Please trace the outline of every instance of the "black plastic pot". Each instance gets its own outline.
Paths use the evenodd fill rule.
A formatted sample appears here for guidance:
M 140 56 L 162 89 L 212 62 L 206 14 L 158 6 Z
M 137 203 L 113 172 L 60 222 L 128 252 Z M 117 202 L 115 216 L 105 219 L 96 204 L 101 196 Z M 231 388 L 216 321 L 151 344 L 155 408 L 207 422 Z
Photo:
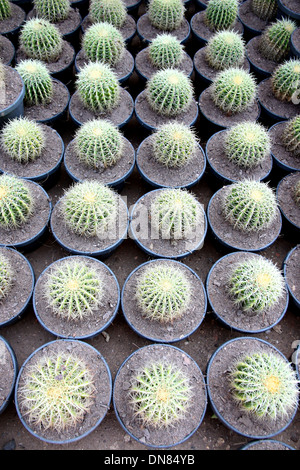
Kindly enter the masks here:
M 125 40 L 126 44 L 130 44 L 136 34 L 136 23 L 133 17 L 129 14 L 128 13 L 126 21 L 125 19 L 125 25 L 120 28 L 119 28 L 124 40 Z M 82 34 L 84 34 L 87 28 L 92 24 L 89 18 L 89 17 L 88 13 L 83 19 L 81 24 L 81 28 Z
M 136 26 L 137 35 L 144 44 L 148 45 L 157 35 L 161 34 L 162 31 L 152 26 L 149 20 L 148 14 L 144 13 L 138 20 Z M 188 40 L 190 36 L 190 24 L 187 19 L 183 18 L 182 27 L 172 31 L 172 35 L 173 35 L 182 43 L 180 44 L 185 44 Z M 143 25 L 145 23 L 151 27 L 151 33 L 145 36 Z
M 251 71 L 261 80 L 270 77 L 275 69 L 279 64 L 271 60 L 264 59 L 261 55 L 258 49 L 259 43 L 261 39 L 261 35 L 258 35 L 249 40 L 246 46 L 246 55 L 251 67 Z M 251 50 L 256 52 L 255 54 L 251 54 Z M 257 55 L 258 61 L 255 61 L 256 57 L 256 53 Z M 263 63 L 263 65 L 259 64 Z
M 283 263 L 283 271 L 288 290 L 289 290 L 290 298 L 292 300 L 292 304 L 296 307 L 296 309 L 300 314 L 300 298 L 297 298 L 294 291 L 293 287 L 290 282 L 287 276 L 287 265 L 295 255 L 297 251 L 297 253 L 298 253 L 300 249 L 300 245 L 297 245 L 289 251 Z M 295 281 L 296 283 L 296 278 Z
M 252 450 L 256 451 L 259 450 L 295 450 L 293 447 L 283 442 L 273 439 L 264 439 L 262 440 L 258 440 L 252 441 L 245 445 L 240 448 L 239 450 Z
M 14 26 L 12 29 L 4 30 L 6 29 L 3 24 L 3 29 L 0 30 L 0 34 L 4 35 L 5 36 L 12 41 L 16 48 L 17 45 L 19 33 L 22 26 L 26 19 L 26 14 L 23 8 L 23 5 L 19 4 L 19 5 L 15 2 L 11 2 L 12 12 L 11 18 L 15 18 L 16 20 L 16 12 L 20 17 L 19 22 L 16 21 Z
M 9 66 L 4 66 L 5 68 L 9 68 L 15 72 L 12 73 L 17 74 L 17 75 L 22 87 L 20 92 L 18 96 L 14 102 L 9 104 L 6 108 L 2 109 L 0 109 L 0 127 L 1 127 L 8 121 L 16 117 L 18 117 L 23 116 L 24 112 L 24 105 L 25 87 L 22 79 L 16 69 L 13 69 Z
M 298 157 L 295 156 L 293 159 L 293 163 L 288 163 L 282 160 L 282 157 L 286 152 L 289 157 L 289 152 L 286 151 L 282 142 L 277 142 L 277 139 L 271 147 L 271 151 L 273 159 L 275 164 L 280 170 L 284 174 L 286 174 L 295 171 L 300 171 L 300 163 Z M 274 124 L 269 128 L 268 132 L 272 135 L 272 131 L 273 132 L 278 129 L 283 129 L 287 121 L 281 121 Z M 297 163 L 299 163 L 298 165 L 297 167 Z
M 7 51 L 11 48 L 11 52 L 7 59 L 5 63 L 3 58 L 2 56 L 3 65 L 9 66 L 13 66 L 14 65 L 16 50 L 15 52 L 15 47 L 13 43 L 8 38 L 3 35 L 1 35 L 1 41 L 3 41 L 3 43 L 2 47 Z
M 2 336 L 0 336 L 1 350 L 1 361 L 4 362 L 4 358 L 5 354 L 9 355 L 12 365 L 12 370 L 13 374 L 12 375 L 10 388 L 7 393 L 0 405 L 0 414 L 2 414 L 7 407 L 11 401 L 13 396 L 18 373 L 18 365 L 15 353 L 12 347 L 8 341 Z M 4 353 L 3 347 L 6 351 Z M 2 383 L 1 388 L 3 389 Z
M 293 32 L 290 39 L 290 47 L 292 56 L 293 56 L 298 59 L 300 58 L 300 49 L 299 45 L 300 39 L 300 26 L 293 31 Z M 296 37 L 297 39 L 297 44 L 296 41 Z
M 263 96 L 263 92 L 260 92 L 260 90 L 267 90 L 267 93 L 271 88 L 271 77 L 263 80 L 258 84 L 258 99 L 263 112 L 266 116 L 276 122 L 280 121 L 287 120 L 296 116 L 298 112 L 298 106 L 292 102 L 285 102 L 278 100 L 273 94 L 271 98 L 269 94 L 270 99 L 272 99 L 272 103 L 271 105 L 267 103 Z M 281 105 L 285 105 L 285 111 L 280 111 Z
M 276 196 L 278 201 L 278 205 L 280 209 L 282 215 L 283 223 L 283 231 L 286 235 L 291 236 L 291 239 L 295 238 L 298 239 L 300 232 L 300 209 L 294 200 L 292 195 L 293 189 L 290 185 L 300 181 L 300 171 L 296 172 L 293 172 L 283 177 L 279 182 L 276 189 Z M 285 198 L 289 196 L 290 198 L 289 203 Z M 281 198 L 279 197 L 281 194 Z
M 291 7 L 285 5 L 289 2 L 284 2 L 281 0 L 277 0 L 279 12 L 282 16 L 286 17 L 287 16 L 295 20 L 300 21 L 300 7 L 298 4 L 298 8 L 295 10 L 291 9 Z
M 191 32 L 195 40 L 199 43 L 200 47 L 205 46 L 208 40 L 216 33 L 204 25 L 203 18 L 205 13 L 205 9 L 198 12 L 193 15 L 190 21 Z M 238 18 L 236 22 L 231 29 L 239 33 L 239 34 L 243 35 L 244 29 L 243 25 Z
M 251 4 L 251 0 L 245 0 L 247 1 L 242 1 L 239 7 L 239 18 L 242 24 L 243 24 L 245 36 L 251 38 L 262 33 L 263 30 L 265 29 L 269 22 L 266 20 L 259 19 L 252 11 Z

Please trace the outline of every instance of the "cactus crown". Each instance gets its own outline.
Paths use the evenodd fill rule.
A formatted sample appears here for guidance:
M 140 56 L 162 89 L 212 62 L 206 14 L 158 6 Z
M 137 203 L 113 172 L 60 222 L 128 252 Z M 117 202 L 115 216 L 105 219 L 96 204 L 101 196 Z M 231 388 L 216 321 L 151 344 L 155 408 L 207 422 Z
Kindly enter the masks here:
M 177 116 L 188 109 L 191 103 L 193 96 L 193 87 L 189 78 L 182 72 L 176 69 L 166 69 L 156 72 L 148 81 L 146 87 L 147 97 L 150 107 L 160 115 L 171 116 Z
M 237 19 L 238 11 L 238 0 L 209 0 L 207 7 L 205 11 L 204 18 L 206 24 L 210 30 L 214 31 L 218 31 L 228 29 L 232 27 Z
M 241 35 L 236 32 L 223 30 L 216 33 L 208 40 L 206 47 L 206 60 L 211 67 L 216 70 L 224 70 L 233 67 L 238 67 L 243 64 L 245 57 L 245 43 Z
M 100 274 L 83 259 L 72 258 L 68 258 L 65 262 L 54 265 L 48 274 L 45 289 L 45 295 L 50 306 L 54 314 L 69 321 L 80 321 L 87 318 L 95 312 L 100 303 L 103 296 L 103 283 Z
M 95 119 L 85 123 L 77 130 L 75 138 L 75 149 L 79 160 L 87 166 L 93 168 L 105 168 L 113 166 L 121 158 L 123 147 L 123 136 L 117 127 L 108 121 L 99 119 Z
M 29 105 L 35 105 L 40 104 L 44 105 L 50 102 L 52 98 L 53 90 L 53 83 L 52 78 L 46 66 L 40 61 L 29 59 L 20 62 L 16 67 L 16 69 L 19 73 L 24 82 L 25 90 L 25 94 L 24 98 L 25 102 Z
M 1 131 L 1 145 L 4 150 L 12 159 L 22 163 L 28 163 L 37 159 L 41 154 L 45 146 L 45 139 L 43 130 L 41 125 L 24 117 L 20 117 L 12 120 L 5 124 Z
M 185 11 L 184 5 L 182 0 L 150 0 L 148 8 L 148 13 L 149 19 L 152 25 L 160 30 L 165 31 L 173 31 L 178 28 L 179 28 L 183 20 Z
M 277 206 L 276 197 L 272 189 L 265 183 L 249 180 L 245 180 L 230 185 L 229 190 L 226 195 L 223 202 L 223 209 L 225 218 L 237 229 L 247 232 L 258 231 L 267 228 L 273 221 L 276 215 Z
M 263 20 L 267 21 L 271 21 L 276 16 L 277 10 L 277 0 L 252 0 L 251 3 L 251 8 L 254 14 Z
M 0 301 L 4 299 L 8 294 L 10 291 L 13 284 L 13 271 L 9 261 L 4 254 L 0 254 Z
M 27 21 L 26 21 L 21 30 L 20 37 L 20 46 L 28 57 L 29 58 L 35 59 L 47 62 L 53 62 L 57 60 L 61 54 L 63 42 L 62 35 L 56 26 L 47 20 L 40 18 L 33 18 Z
M 290 59 L 277 67 L 274 71 L 271 78 L 272 88 L 274 96 L 278 99 L 284 101 L 292 102 L 295 94 L 297 94 L 299 90 L 300 78 L 300 59 Z
M 289 56 L 290 50 L 290 38 L 292 33 L 297 27 L 295 22 L 288 18 L 282 18 L 284 19 L 279 19 L 275 22 L 267 27 L 261 37 L 259 45 L 259 49 L 263 56 L 273 61 L 280 62 Z
M 162 239 L 189 239 L 195 231 L 200 220 L 201 214 L 200 205 L 195 196 L 186 190 L 179 188 L 168 188 L 158 192 L 158 193 L 155 197 L 151 207 L 151 216 L 153 227 L 160 235 Z
M 98 62 L 94 63 L 90 62 L 82 68 L 77 77 L 76 84 L 80 97 L 85 107 L 97 113 L 109 112 L 116 107 L 119 101 L 120 87 L 118 80 L 115 74 L 107 64 Z
M 160 362 L 156 362 L 148 365 L 143 368 L 134 376 L 130 389 L 130 402 L 137 418 L 141 420 L 143 426 L 149 426 L 155 428 L 164 428 L 172 426 L 178 423 L 184 416 L 191 405 L 192 387 L 183 371 L 171 364 Z
M 21 226 L 27 222 L 33 211 L 33 197 L 27 183 L 20 178 L 3 173 L 0 177 L 0 227 L 3 229 L 12 230 Z
M 139 305 L 144 316 L 149 319 L 164 323 L 168 323 L 182 316 L 189 305 L 191 296 L 191 286 L 189 281 L 182 270 L 172 265 L 165 265 L 161 264 L 157 266 L 148 266 L 146 270 L 139 276 L 136 289 L 136 298 Z
M 262 162 L 270 155 L 271 145 L 269 134 L 265 128 L 260 123 L 248 121 L 249 122 L 243 122 L 232 127 L 225 132 L 224 148 L 227 158 L 235 164 L 241 167 L 249 168 L 253 168 Z
M 91 25 L 86 31 L 83 37 L 82 47 L 88 59 L 93 62 L 103 62 L 113 67 L 119 62 L 125 50 L 125 42 L 121 33 L 116 27 L 109 23 L 103 23 L 96 23 Z
M 176 68 L 181 62 L 183 58 L 184 49 L 182 45 L 178 39 L 174 36 L 170 34 L 160 34 L 153 39 L 148 48 L 149 57 L 151 62 L 155 67 L 159 69 L 170 68 Z
M 152 138 L 153 154 L 155 159 L 160 163 L 165 166 L 173 168 L 184 166 L 192 157 L 198 143 L 194 130 L 184 124 L 177 122 L 172 123 L 168 123 L 161 126 L 155 131 Z
M 246 356 L 236 363 L 231 372 L 231 383 L 233 396 L 244 410 L 254 413 L 258 417 L 269 419 L 275 419 L 286 415 L 295 408 L 298 402 L 298 383 L 295 373 L 290 364 L 286 362 L 284 358 L 274 353 L 266 353 L 258 352 Z
M 38 16 L 42 18 L 46 19 L 52 23 L 60 22 L 67 18 L 71 8 L 69 0 L 34 0 L 34 6 Z
M 295 154 L 295 155 L 300 156 L 300 115 L 298 115 L 288 120 L 282 134 L 282 140 L 287 150 Z
M 11 5 L 9 0 L 0 0 L 0 21 L 2 21 L 10 17 L 11 15 Z
M 295 200 L 299 207 L 300 207 L 300 181 L 298 181 L 295 186 L 294 189 L 294 196 Z
M 113 25 L 118 28 L 122 27 L 126 19 L 127 14 L 127 10 L 125 5 L 122 0 L 91 0 L 89 8 L 89 17 L 92 23 L 107 22 Z
M 109 230 L 115 228 L 118 211 L 118 196 L 112 189 L 97 181 L 89 180 L 85 180 L 75 184 L 65 192 L 62 202 L 61 210 L 65 223 L 70 230 L 79 235 L 87 237 L 98 236 L 99 238 L 106 235 Z
M 279 269 L 269 260 L 261 256 L 260 257 L 247 259 L 239 263 L 234 268 L 230 276 L 228 286 L 229 292 L 232 297 L 234 302 L 241 307 L 243 311 L 262 312 L 276 304 L 283 294 L 285 285 L 283 276 Z
M 256 98 L 256 94 L 257 88 L 254 76 L 245 70 L 238 68 L 229 68 L 229 69 L 219 72 L 216 77 L 211 86 L 211 95 L 214 103 L 220 110 L 229 115 L 241 112 L 247 109 L 252 105 Z
M 18 400 L 21 413 L 25 416 L 30 425 L 44 429 L 54 429 L 57 431 L 62 431 L 66 429 L 70 429 L 79 424 L 83 421 L 85 416 L 89 411 L 94 401 L 94 379 L 88 366 L 80 359 L 73 354 L 63 353 L 48 354 L 46 353 L 34 363 L 27 366 L 26 373 L 26 378 L 18 388 Z

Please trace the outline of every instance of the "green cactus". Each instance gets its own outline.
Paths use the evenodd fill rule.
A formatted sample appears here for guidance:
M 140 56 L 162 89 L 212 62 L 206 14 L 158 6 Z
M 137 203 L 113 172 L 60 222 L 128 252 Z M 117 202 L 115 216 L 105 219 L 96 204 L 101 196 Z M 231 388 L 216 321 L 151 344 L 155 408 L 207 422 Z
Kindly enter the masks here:
M 238 67 L 243 64 L 245 57 L 245 43 L 243 37 L 238 33 L 234 31 L 228 31 L 224 30 L 216 33 L 207 41 L 205 56 L 206 60 L 211 67 L 216 70 L 224 70 L 233 67 Z
M 239 113 L 249 108 L 254 102 L 256 98 L 257 87 L 255 79 L 251 73 L 239 68 L 229 68 L 229 69 L 219 72 L 218 73 L 210 88 L 211 92 L 211 96 L 214 103 L 221 111 L 228 115 Z
M 83 67 L 77 76 L 76 85 L 81 100 L 85 107 L 97 113 L 109 112 L 116 107 L 119 101 L 120 91 L 120 86 L 117 77 L 110 67 L 106 64 L 98 62 L 94 63 L 90 62 Z
M 275 18 L 277 11 L 277 0 L 252 0 L 251 3 L 251 8 L 253 13 L 261 19 L 269 22 L 270 21 Z
M 47 276 L 45 287 L 45 295 L 48 303 L 54 314 L 68 321 L 81 321 L 89 318 L 90 315 L 95 313 L 103 297 L 103 282 L 101 276 L 95 269 L 90 267 L 84 259 L 79 259 L 72 257 L 68 257 L 66 261 L 53 266 Z
M 184 372 L 176 367 L 172 364 L 161 362 L 155 362 L 143 368 L 134 377 L 130 389 L 130 403 L 134 411 L 137 418 L 140 419 L 143 426 L 149 426 L 155 428 L 166 428 L 179 423 L 191 406 L 192 388 L 188 379 Z
M 0 21 L 2 21 L 11 17 L 12 12 L 11 11 L 11 4 L 9 0 L 0 0 Z
M 160 235 L 162 239 L 189 239 L 195 231 L 200 220 L 201 214 L 201 209 L 199 203 L 194 195 L 188 191 L 180 188 L 168 188 L 158 192 L 153 201 L 151 208 L 151 219 L 153 229 Z
M 231 384 L 233 396 L 244 410 L 252 413 L 258 417 L 271 420 L 285 416 L 297 406 L 298 400 L 298 383 L 295 372 L 289 363 L 282 357 L 274 353 L 268 353 L 259 352 L 249 354 L 238 361 L 231 370 Z
M 40 104 L 45 105 L 49 103 L 52 99 L 53 93 L 53 83 L 52 78 L 46 66 L 41 61 L 29 59 L 20 62 L 16 67 L 16 69 L 19 73 L 24 83 L 25 89 L 25 93 L 24 100 L 27 105 L 36 105 Z
M 125 42 L 121 33 L 116 27 L 109 23 L 103 23 L 97 23 L 90 26 L 86 31 L 83 37 L 82 47 L 88 59 L 93 62 L 103 62 L 113 67 L 119 62 L 125 50 Z
M 76 183 L 71 187 L 67 189 L 61 201 L 61 213 L 66 225 L 70 231 L 76 234 L 87 237 L 91 237 L 95 236 L 100 237 L 105 236 L 109 230 L 115 227 L 118 211 L 118 196 L 112 189 L 97 181 L 91 180 L 84 180 L 84 181 Z
M 265 183 L 253 180 L 243 180 L 243 181 L 231 184 L 223 202 L 223 209 L 226 220 L 234 227 L 239 230 L 247 232 L 259 231 L 267 228 L 273 221 L 276 215 L 277 206 L 276 197 L 272 189 Z
M 76 131 L 75 140 L 75 149 L 78 159 L 88 167 L 97 169 L 111 167 L 121 158 L 123 147 L 123 136 L 118 128 L 108 121 L 99 119 L 95 119 L 85 123 Z
M 25 164 L 36 160 L 41 154 L 45 146 L 45 136 L 41 125 L 34 121 L 32 121 L 25 117 L 19 117 L 12 120 L 5 124 L 1 131 L 1 145 L 5 152 L 14 160 L 20 163 Z
M 2 301 L 9 293 L 13 284 L 13 270 L 11 265 L 8 259 L 4 254 L 0 254 L 0 301 Z
M 204 19 L 205 23 L 209 29 L 213 31 L 217 31 L 229 29 L 233 26 L 237 19 L 238 15 L 238 8 L 239 4 L 238 0 L 209 0 L 207 7 L 204 14 Z
M 292 33 L 297 27 L 295 22 L 288 18 L 282 18 L 284 19 L 279 19 L 275 22 L 269 25 L 262 34 L 259 44 L 259 49 L 262 55 L 266 58 L 272 60 L 276 62 L 280 62 L 288 57 L 290 53 L 290 38 Z
M 127 11 L 126 6 L 122 0 L 91 0 L 89 7 L 89 17 L 92 23 L 107 22 L 113 25 L 118 28 L 121 28 L 125 22 L 127 15 Z
M 156 131 L 153 134 L 152 139 L 153 155 L 156 160 L 164 166 L 173 168 L 182 167 L 191 159 L 198 143 L 198 141 L 194 130 L 182 123 L 176 122 L 172 123 L 168 123 L 158 127 Z
M 188 279 L 182 270 L 175 266 L 171 265 L 165 265 L 162 264 L 153 266 L 151 264 L 138 278 L 136 290 L 136 298 L 142 312 L 143 316 L 152 320 L 163 323 L 169 323 L 179 318 L 184 314 L 190 303 L 191 295 L 191 286 Z
M 151 108 L 160 115 L 172 117 L 173 116 L 177 116 L 188 109 L 191 103 L 193 96 L 193 87 L 190 79 L 182 72 L 176 69 L 166 69 L 154 73 L 151 78 L 147 81 L 146 90 L 148 102 Z
M 294 197 L 296 202 L 299 207 L 300 207 L 300 181 L 298 181 L 295 186 L 294 189 Z
M 248 121 L 233 126 L 225 132 L 224 148 L 227 158 L 236 165 L 246 168 L 254 168 L 266 159 L 270 155 L 271 147 L 270 137 L 268 131 L 260 123 Z
M 185 8 L 182 0 L 150 0 L 148 7 L 148 15 L 150 23 L 156 28 L 163 31 L 173 31 L 179 28 L 184 18 Z
M 34 203 L 33 196 L 27 182 L 16 176 L 10 175 L 3 173 L 0 177 L 0 228 L 7 230 L 13 230 L 19 228 L 27 222 L 33 211 L 33 207 Z
M 34 0 L 33 3 L 35 9 L 38 17 L 46 19 L 52 23 L 56 23 L 65 20 L 68 16 L 71 8 L 69 0 Z
M 263 312 L 267 309 L 271 308 L 282 298 L 285 288 L 285 283 L 281 272 L 273 262 L 261 256 L 253 258 L 246 259 L 235 266 L 230 276 L 228 284 L 228 290 L 234 301 L 243 311 Z
M 184 52 L 183 46 L 178 39 L 174 36 L 170 34 L 160 34 L 153 39 L 148 48 L 149 59 L 154 66 L 159 69 L 171 68 L 175 68 L 179 66 L 182 61 Z
M 293 118 L 289 119 L 286 123 L 286 125 L 282 133 L 282 141 L 286 149 L 296 155 L 296 156 L 300 156 L 300 115 L 298 115 Z
M 293 102 L 294 97 L 298 94 L 299 90 L 300 80 L 300 59 L 290 59 L 277 67 L 274 71 L 271 77 L 272 90 L 274 95 L 277 99 L 282 101 Z
M 59 58 L 62 51 L 63 40 L 62 35 L 56 26 L 47 20 L 40 18 L 33 18 L 26 21 L 22 27 L 19 40 L 20 42 L 20 47 L 24 52 L 28 58 L 39 60 L 46 62 L 54 62 Z
M 89 366 L 81 359 L 70 353 L 65 352 L 61 353 L 51 353 L 45 352 L 41 358 L 26 367 L 26 376 L 18 388 L 18 404 L 21 412 L 31 426 L 45 430 L 50 429 L 54 429 L 59 432 L 70 429 L 83 422 L 93 403 L 95 394 L 94 379 Z

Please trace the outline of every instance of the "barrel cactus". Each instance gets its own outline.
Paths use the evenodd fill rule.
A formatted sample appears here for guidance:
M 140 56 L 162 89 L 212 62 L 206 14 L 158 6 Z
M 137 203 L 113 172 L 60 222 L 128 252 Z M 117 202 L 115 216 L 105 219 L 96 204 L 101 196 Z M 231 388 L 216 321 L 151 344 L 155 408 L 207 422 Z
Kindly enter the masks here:
M 49 62 L 54 62 L 59 58 L 62 51 L 63 40 L 62 35 L 56 26 L 45 19 L 41 18 L 32 18 L 25 22 L 20 33 L 20 47 L 24 52 L 28 58 Z
M 251 0 L 251 9 L 253 13 L 261 19 L 266 21 L 268 22 L 275 18 L 276 17 L 277 9 L 277 0 Z
M 243 180 L 243 181 L 231 184 L 224 198 L 223 205 L 223 210 L 225 218 L 236 229 L 246 232 L 256 232 L 268 228 L 274 220 L 276 215 L 277 207 L 276 197 L 273 190 L 265 183 L 253 180 Z
M 113 25 L 118 28 L 121 28 L 125 22 L 127 14 L 126 4 L 121 0 L 91 0 L 89 6 L 89 17 L 92 23 L 107 22 Z
M 86 31 L 83 37 L 82 47 L 87 58 L 93 62 L 103 62 L 113 67 L 119 62 L 125 50 L 125 42 L 121 33 L 116 27 L 109 23 L 103 23 L 97 23 L 90 26 Z
M 229 29 L 234 26 L 238 16 L 238 12 L 239 0 L 209 0 L 207 7 L 204 14 L 204 20 L 209 29 L 213 31 L 218 31 L 222 30 Z
M 282 18 L 284 19 L 279 19 L 275 22 L 271 24 L 266 28 L 261 37 L 259 44 L 259 49 L 262 55 L 266 58 L 272 60 L 276 62 L 281 62 L 289 56 L 290 52 L 290 39 L 293 32 L 296 28 L 296 23 L 292 20 L 288 18 Z
M 14 282 L 13 277 L 14 279 L 14 274 L 13 269 L 9 260 L 5 255 L 1 253 L 0 256 L 0 301 L 2 301 L 9 293 Z
M 271 81 L 273 93 L 275 97 L 279 100 L 283 101 L 292 102 L 295 100 L 295 104 L 297 104 L 299 91 L 300 81 L 300 59 L 290 59 L 285 62 L 277 67 L 274 71 L 271 77 Z
M 44 132 L 40 124 L 25 117 L 19 117 L 12 120 L 5 124 L 1 131 L 1 145 L 4 151 L 14 160 L 20 163 L 25 164 L 35 161 L 41 154 L 45 146 L 45 139 Z
M 167 69 L 156 72 L 148 81 L 146 87 L 147 98 L 150 106 L 154 111 L 161 115 L 172 117 L 177 116 L 188 109 L 191 103 L 193 96 L 193 88 L 191 80 L 182 72 L 176 69 Z
M 246 168 L 254 168 L 266 159 L 270 155 L 271 147 L 270 137 L 268 131 L 260 123 L 248 121 L 233 126 L 225 132 L 224 148 L 227 158 L 236 165 Z
M 25 89 L 25 93 L 24 100 L 27 105 L 36 105 L 40 104 L 45 105 L 51 101 L 53 94 L 53 83 L 52 78 L 46 66 L 42 61 L 29 59 L 20 62 L 16 67 L 16 69 L 19 73 L 24 83 Z
M 297 156 L 300 156 L 300 115 L 295 116 L 295 117 L 288 120 L 282 134 L 282 140 L 285 147 L 289 152 L 291 152 Z
M 153 155 L 156 161 L 167 167 L 175 168 L 182 167 L 193 157 L 198 141 L 194 129 L 191 128 L 182 123 L 175 122 L 173 123 L 168 123 L 161 126 L 153 133 L 152 138 Z
M 148 7 L 148 14 L 149 20 L 153 26 L 160 30 L 165 31 L 173 31 L 178 28 L 179 28 L 183 20 L 185 11 L 184 5 L 182 0 L 150 0 Z
M 9 0 L 0 0 L 0 21 L 2 21 L 11 17 L 12 12 L 11 11 L 11 4 Z
M 79 161 L 88 167 L 96 169 L 111 167 L 121 158 L 123 147 L 123 136 L 118 128 L 108 121 L 100 119 L 94 119 L 85 123 L 76 131 L 75 138 L 75 151 Z
M 68 18 L 69 13 L 71 8 L 69 0 L 34 0 L 33 4 L 36 11 L 38 17 L 46 19 L 52 23 L 60 22 Z
M 208 63 L 214 70 L 224 70 L 233 67 L 238 67 L 243 64 L 245 57 L 245 43 L 242 36 L 238 33 L 234 31 L 228 31 L 220 31 L 214 34 L 207 42 L 205 56 Z
M 153 39 L 148 48 L 149 59 L 154 66 L 159 69 L 171 68 L 175 68 L 179 66 L 182 61 L 183 57 L 184 50 L 183 46 L 177 38 L 171 34 L 160 34 Z
M 0 228 L 7 230 L 13 230 L 19 228 L 27 222 L 33 211 L 34 201 L 32 193 L 27 183 L 27 182 L 16 176 L 10 175 L 3 173 L 0 177 Z

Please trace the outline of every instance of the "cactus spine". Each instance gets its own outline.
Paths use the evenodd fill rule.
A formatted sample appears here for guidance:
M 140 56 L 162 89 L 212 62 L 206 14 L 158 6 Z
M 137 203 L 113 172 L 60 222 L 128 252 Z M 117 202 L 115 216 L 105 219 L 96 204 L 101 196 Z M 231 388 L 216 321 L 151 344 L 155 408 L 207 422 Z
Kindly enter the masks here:
M 288 151 L 293 153 L 297 156 L 300 156 L 300 115 L 298 115 L 288 120 L 282 134 L 282 140 L 285 147 Z
M 5 152 L 14 160 L 24 164 L 34 161 L 40 156 L 45 146 L 45 137 L 41 125 L 24 117 L 20 117 L 12 120 L 5 124 L 1 132 L 1 145 Z
M 27 222 L 33 211 L 33 197 L 27 183 L 20 178 L 3 173 L 0 177 L 0 228 L 7 230 L 13 230 L 18 228 Z
M 9 1 L 10 0 L 0 0 L 0 21 L 2 21 L 11 17 L 11 5 Z
M 34 6 L 38 16 L 47 20 L 53 23 L 59 22 L 64 20 L 67 18 L 71 8 L 69 0 L 34 0 Z
M 299 92 L 300 76 L 300 60 L 294 59 L 290 59 L 277 67 L 274 71 L 272 75 L 271 80 L 272 88 L 274 96 L 279 100 L 293 102 L 294 97 L 296 99 Z
M 295 22 L 290 19 L 286 19 L 284 18 L 275 22 L 267 27 L 263 33 L 260 40 L 259 47 L 260 51 L 265 58 L 278 62 L 280 62 L 288 57 L 290 52 L 290 38 L 292 33 L 296 28 Z
M 204 20 L 209 29 L 213 31 L 218 31 L 222 30 L 229 29 L 233 26 L 237 19 L 238 11 L 238 0 L 209 0 L 204 16 Z
M 183 47 L 179 40 L 174 36 L 170 34 L 161 34 L 155 37 L 150 44 L 148 49 L 149 55 L 150 60 L 153 65 L 159 69 L 168 68 L 175 68 L 180 65 L 183 58 Z
M 118 28 L 122 27 L 126 19 L 127 13 L 126 6 L 122 0 L 91 0 L 89 7 L 89 17 L 92 23 L 107 22 L 113 25 Z
M 251 3 L 251 8 L 254 14 L 260 18 L 261 19 L 269 22 L 270 21 L 274 18 L 275 18 L 277 11 L 277 1 L 275 0 L 252 0 Z
M 9 293 L 13 284 L 13 270 L 9 261 L 5 255 L 4 254 L 0 254 L 0 301 L 2 301 Z
M 28 58 L 39 60 L 46 62 L 53 62 L 58 59 L 62 51 L 63 40 L 60 32 L 55 25 L 44 19 L 40 18 L 32 18 L 24 23 L 20 35 L 20 46 Z
M 48 104 L 51 100 L 53 95 L 53 83 L 52 78 L 46 66 L 41 61 L 29 59 L 20 62 L 16 68 L 20 75 L 23 80 L 25 88 L 25 94 L 24 101 L 29 105 L 36 105 L 40 104 L 44 105 Z
M 83 37 L 82 47 L 88 59 L 93 62 L 103 62 L 113 67 L 119 62 L 125 50 L 125 42 L 122 35 L 118 29 L 109 23 L 97 23 L 90 26 L 86 31 Z
M 241 35 L 233 31 L 228 31 L 220 31 L 214 34 L 208 41 L 206 47 L 206 52 L 205 56 L 209 65 L 216 70 L 224 70 L 233 67 L 238 67 L 243 64 L 245 57 L 245 43 Z
M 185 11 L 184 5 L 182 0 L 150 0 L 148 8 L 148 13 L 149 19 L 152 25 L 160 30 L 165 31 L 173 31 L 178 28 L 179 28 L 183 20 Z

